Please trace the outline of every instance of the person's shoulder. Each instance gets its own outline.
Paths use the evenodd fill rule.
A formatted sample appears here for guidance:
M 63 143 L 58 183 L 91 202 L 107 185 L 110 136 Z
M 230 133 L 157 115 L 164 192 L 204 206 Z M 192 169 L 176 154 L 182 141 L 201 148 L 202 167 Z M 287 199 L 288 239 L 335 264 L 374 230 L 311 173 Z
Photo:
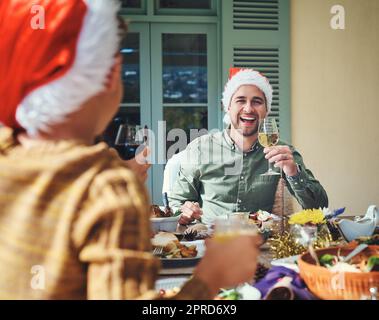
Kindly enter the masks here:
M 109 148 L 104 150 L 102 163 L 100 165 L 101 168 L 95 178 L 93 182 L 93 187 L 99 189 L 103 188 L 107 186 L 123 186 L 139 184 L 138 178 L 133 171 L 133 170 L 128 167 L 125 161 L 122 160 L 118 155 L 116 150 Z

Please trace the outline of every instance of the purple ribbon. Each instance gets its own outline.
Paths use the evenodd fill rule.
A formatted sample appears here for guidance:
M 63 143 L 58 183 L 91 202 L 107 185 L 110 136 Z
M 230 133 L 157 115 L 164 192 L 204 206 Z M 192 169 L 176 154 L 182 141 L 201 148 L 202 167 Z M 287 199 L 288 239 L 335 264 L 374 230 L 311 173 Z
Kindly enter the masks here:
M 300 277 L 298 273 L 293 270 L 286 268 L 282 266 L 273 266 L 268 272 L 265 277 L 253 285 L 256 288 L 261 292 L 263 299 L 273 286 L 280 280 L 285 277 L 289 277 L 292 278 L 289 289 L 293 292 L 296 300 L 311 300 L 318 299 L 310 293 L 306 286 L 304 282 Z

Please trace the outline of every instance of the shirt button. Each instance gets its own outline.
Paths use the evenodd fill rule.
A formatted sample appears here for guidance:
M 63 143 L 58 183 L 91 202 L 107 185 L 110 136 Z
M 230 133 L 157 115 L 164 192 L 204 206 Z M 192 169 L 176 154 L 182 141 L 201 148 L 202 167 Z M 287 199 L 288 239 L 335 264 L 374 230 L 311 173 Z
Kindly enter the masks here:
M 304 180 L 302 179 L 299 181 L 304 182 Z
M 242 181 L 244 178 L 244 176 L 239 177 L 241 178 Z
M 245 152 L 244 154 L 245 158 L 247 155 Z
M 240 199 L 238 199 L 237 202 L 240 203 L 243 201 Z

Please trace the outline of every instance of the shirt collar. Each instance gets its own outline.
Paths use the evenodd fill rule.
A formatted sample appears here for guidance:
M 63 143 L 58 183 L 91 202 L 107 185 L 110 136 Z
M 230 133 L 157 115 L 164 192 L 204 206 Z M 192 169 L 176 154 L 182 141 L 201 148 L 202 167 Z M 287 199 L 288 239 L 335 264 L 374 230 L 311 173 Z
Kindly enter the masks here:
M 232 150 L 236 150 L 240 151 L 239 149 L 232 138 L 231 139 L 229 132 L 231 124 L 225 129 L 224 130 L 223 135 L 225 140 L 228 145 Z M 252 152 L 258 149 L 260 145 L 257 140 L 252 146 L 247 152 L 247 153 Z

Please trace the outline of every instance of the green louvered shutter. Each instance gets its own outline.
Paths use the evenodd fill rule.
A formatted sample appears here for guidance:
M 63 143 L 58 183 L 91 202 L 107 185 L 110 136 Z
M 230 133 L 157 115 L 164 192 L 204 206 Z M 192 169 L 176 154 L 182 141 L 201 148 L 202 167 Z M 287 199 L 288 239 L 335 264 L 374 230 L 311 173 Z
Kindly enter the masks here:
M 259 71 L 269 78 L 274 90 L 274 94 L 271 114 L 276 117 L 280 128 L 280 135 L 282 140 L 291 142 L 290 119 L 290 41 L 289 26 L 290 22 L 289 11 L 289 0 L 221 0 L 222 28 L 222 52 L 223 84 L 227 79 L 230 66 L 239 67 L 250 67 Z

